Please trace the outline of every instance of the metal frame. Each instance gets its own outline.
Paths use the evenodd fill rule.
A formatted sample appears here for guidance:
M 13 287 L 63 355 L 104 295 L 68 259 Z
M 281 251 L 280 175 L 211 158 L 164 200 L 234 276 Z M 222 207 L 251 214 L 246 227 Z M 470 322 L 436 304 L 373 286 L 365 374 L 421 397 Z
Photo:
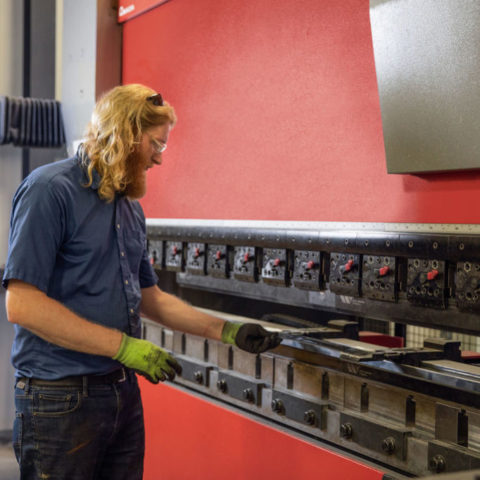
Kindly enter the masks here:
M 409 324 L 473 334 L 480 333 L 480 323 L 478 319 L 480 304 L 469 308 L 458 308 L 454 294 L 455 264 L 463 261 L 476 262 L 480 260 L 480 225 L 454 224 L 412 224 L 313 222 L 296 222 L 148 219 L 147 224 L 148 237 L 153 240 L 182 242 L 186 246 L 191 243 L 218 244 L 232 246 L 254 247 L 259 251 L 264 248 L 316 251 L 329 255 L 335 252 L 342 252 L 362 258 L 366 256 L 394 257 L 402 261 L 405 270 L 409 259 L 439 259 L 447 265 L 443 273 L 449 282 L 441 284 L 446 298 L 440 302 L 423 302 L 407 294 L 405 286 L 406 277 L 399 280 L 400 289 L 393 300 L 385 301 L 355 292 L 332 293 L 328 284 L 324 290 L 304 290 L 292 284 L 283 286 L 272 285 L 260 278 L 253 283 L 231 278 L 217 278 L 210 275 L 201 276 L 183 272 L 183 267 L 177 269 L 177 283 L 183 287 L 250 298 L 306 308 L 405 324 Z

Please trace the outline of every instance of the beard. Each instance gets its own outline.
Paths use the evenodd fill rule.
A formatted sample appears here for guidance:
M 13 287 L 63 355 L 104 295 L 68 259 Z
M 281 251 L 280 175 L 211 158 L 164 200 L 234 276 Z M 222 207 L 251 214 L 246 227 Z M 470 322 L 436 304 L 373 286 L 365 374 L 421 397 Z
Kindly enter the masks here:
M 126 185 L 124 193 L 129 199 L 141 199 L 146 193 L 146 165 L 142 158 L 134 152 L 127 158 L 126 173 Z

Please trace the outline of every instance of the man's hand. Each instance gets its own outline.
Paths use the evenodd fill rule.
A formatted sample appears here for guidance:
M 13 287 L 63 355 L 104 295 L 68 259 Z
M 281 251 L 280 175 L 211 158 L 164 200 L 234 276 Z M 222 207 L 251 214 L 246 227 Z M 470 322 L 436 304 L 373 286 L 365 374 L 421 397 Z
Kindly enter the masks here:
M 148 341 L 134 338 L 123 333 L 122 340 L 120 347 L 113 359 L 118 361 L 127 367 L 134 369 L 135 371 L 144 376 L 151 382 L 155 384 L 166 379 L 173 380 L 176 373 L 181 374 L 182 368 L 175 359 L 164 350 Z
M 277 333 L 269 332 L 259 325 L 254 323 L 235 323 L 226 321 L 222 331 L 222 341 L 225 343 L 233 344 L 246 351 L 252 353 L 261 353 L 269 349 L 277 347 L 281 341 Z

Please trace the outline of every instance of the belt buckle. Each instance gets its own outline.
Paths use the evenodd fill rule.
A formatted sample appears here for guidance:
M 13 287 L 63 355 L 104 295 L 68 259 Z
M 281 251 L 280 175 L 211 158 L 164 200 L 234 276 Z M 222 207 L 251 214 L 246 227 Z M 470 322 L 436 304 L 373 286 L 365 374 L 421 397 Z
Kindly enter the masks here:
M 121 368 L 122 373 L 122 377 L 117 381 L 117 383 L 121 383 L 126 381 L 127 377 L 126 376 L 126 370 L 125 368 Z

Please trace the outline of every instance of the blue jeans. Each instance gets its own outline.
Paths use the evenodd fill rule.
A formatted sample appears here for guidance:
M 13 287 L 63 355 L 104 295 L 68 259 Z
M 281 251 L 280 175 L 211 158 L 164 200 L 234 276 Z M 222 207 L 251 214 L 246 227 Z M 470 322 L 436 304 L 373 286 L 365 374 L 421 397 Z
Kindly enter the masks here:
M 43 385 L 20 381 L 16 383 L 15 393 L 16 415 L 13 432 L 13 441 L 15 453 L 20 466 L 21 480 L 45 479 L 54 480 L 141 480 L 143 475 L 144 439 L 143 409 L 136 377 L 134 373 L 128 372 L 124 381 L 102 385 L 88 385 L 87 380 L 81 385 Z

